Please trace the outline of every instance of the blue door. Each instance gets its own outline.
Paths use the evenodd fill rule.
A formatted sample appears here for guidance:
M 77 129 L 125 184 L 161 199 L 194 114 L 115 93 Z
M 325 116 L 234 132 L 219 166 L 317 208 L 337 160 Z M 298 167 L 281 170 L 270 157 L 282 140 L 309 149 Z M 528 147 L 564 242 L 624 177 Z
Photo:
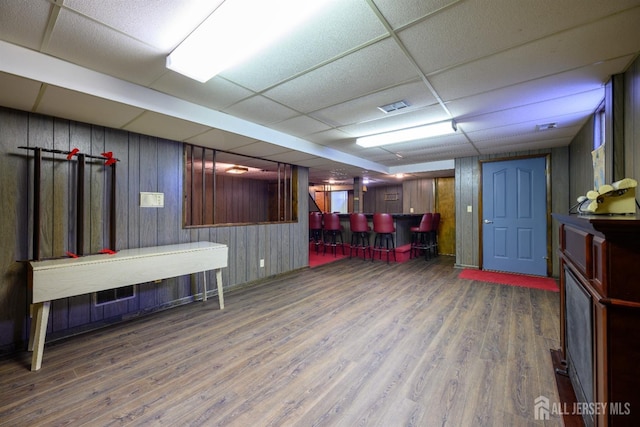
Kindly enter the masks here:
M 482 203 L 483 269 L 546 276 L 547 272 L 547 231 L 546 160 L 543 156 L 508 161 L 484 162 L 482 168 L 482 186 L 483 198 Z

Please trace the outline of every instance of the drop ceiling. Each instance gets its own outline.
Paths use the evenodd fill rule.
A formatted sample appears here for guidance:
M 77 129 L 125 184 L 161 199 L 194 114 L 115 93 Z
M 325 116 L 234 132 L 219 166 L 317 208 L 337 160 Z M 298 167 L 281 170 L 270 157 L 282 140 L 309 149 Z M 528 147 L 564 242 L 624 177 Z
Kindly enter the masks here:
M 3 0 L 0 4 L 0 105 L 7 107 L 122 129 L 310 168 L 310 181 L 321 183 L 332 178 L 340 182 L 350 182 L 354 176 L 366 176 L 374 182 L 388 182 L 393 174 L 402 172 L 412 176 L 451 176 L 454 158 L 567 146 L 603 99 L 605 82 L 614 74 L 623 72 L 640 54 L 640 0 L 336 0 L 301 29 L 242 64 L 202 84 L 165 68 L 165 58 L 190 31 L 178 29 L 177 24 L 186 21 L 186 28 L 194 28 L 215 10 L 215 2 L 200 0 L 131 0 L 124 2 L 73 0 Z M 372 148 L 356 146 L 356 137 L 453 118 L 458 125 L 458 134 Z M 385 114 L 379 107 L 401 101 L 408 105 Z

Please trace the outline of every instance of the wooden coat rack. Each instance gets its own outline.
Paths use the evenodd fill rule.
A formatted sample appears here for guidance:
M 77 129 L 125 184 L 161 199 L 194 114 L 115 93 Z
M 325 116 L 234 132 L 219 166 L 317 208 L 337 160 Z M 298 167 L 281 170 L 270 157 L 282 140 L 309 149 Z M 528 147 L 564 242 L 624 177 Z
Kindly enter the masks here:
M 114 158 L 110 151 L 98 156 L 82 153 L 77 148 L 70 151 L 33 147 L 22 146 L 18 148 L 34 151 L 33 193 L 34 197 L 33 215 L 32 260 L 40 260 L 41 201 L 41 183 L 42 153 L 49 153 L 67 155 L 67 161 L 77 157 L 76 200 L 76 246 L 74 255 L 81 256 L 85 255 L 84 240 L 84 220 L 85 202 L 84 198 L 85 178 L 85 167 L 86 159 L 98 159 L 105 161 L 105 165 L 111 169 L 111 191 L 109 197 L 109 241 L 108 250 L 115 252 L 116 248 L 116 166 L 118 159 Z

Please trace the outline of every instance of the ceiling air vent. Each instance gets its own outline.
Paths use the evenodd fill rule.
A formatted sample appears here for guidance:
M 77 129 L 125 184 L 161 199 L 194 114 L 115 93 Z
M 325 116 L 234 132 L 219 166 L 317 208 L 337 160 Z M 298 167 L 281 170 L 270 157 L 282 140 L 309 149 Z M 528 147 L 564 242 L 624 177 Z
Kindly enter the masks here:
M 410 105 L 407 101 L 401 100 L 396 102 L 378 107 L 378 109 L 379 109 L 385 113 L 389 113 L 395 111 L 408 107 Z
M 541 124 L 537 125 L 536 127 L 538 131 L 548 130 L 557 128 L 557 123 L 553 122 L 555 123 L 551 123 Z

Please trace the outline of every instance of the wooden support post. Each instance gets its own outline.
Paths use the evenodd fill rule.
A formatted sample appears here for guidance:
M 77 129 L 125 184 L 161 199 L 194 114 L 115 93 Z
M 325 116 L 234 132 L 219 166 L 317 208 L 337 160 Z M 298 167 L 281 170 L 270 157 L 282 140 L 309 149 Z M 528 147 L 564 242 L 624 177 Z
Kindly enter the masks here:
M 40 260 L 40 230 L 41 222 L 40 218 L 41 208 L 41 173 L 42 153 L 42 149 L 38 148 L 35 148 L 34 153 L 34 179 L 33 196 L 34 200 L 33 215 L 33 220 L 32 245 L 33 243 L 32 252 L 32 260 Z
M 76 209 L 76 254 L 80 256 L 84 255 L 84 185 L 85 155 L 79 153 L 77 163 Z
M 116 168 L 117 162 L 111 165 L 111 183 L 110 206 L 110 217 L 109 240 L 109 247 L 112 251 L 116 251 L 116 230 L 117 226 L 116 219 L 116 202 L 117 198 L 116 187 Z

